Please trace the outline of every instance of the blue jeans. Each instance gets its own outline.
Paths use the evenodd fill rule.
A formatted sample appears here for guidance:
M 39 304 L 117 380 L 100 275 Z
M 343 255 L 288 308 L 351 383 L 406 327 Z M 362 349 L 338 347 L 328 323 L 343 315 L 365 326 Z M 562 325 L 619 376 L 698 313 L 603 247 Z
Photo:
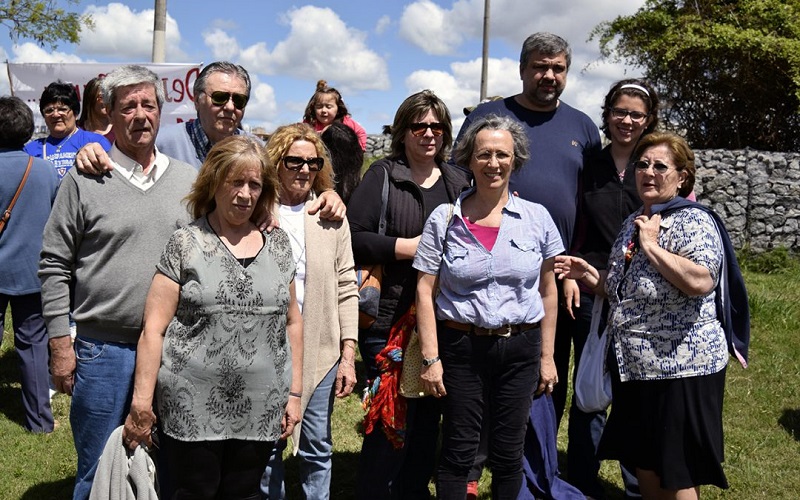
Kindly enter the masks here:
M 118 426 L 122 425 L 129 412 L 132 395 L 136 353 L 136 344 L 108 343 L 84 337 L 79 334 L 75 341 L 75 348 L 77 363 L 70 415 L 74 443 L 78 460 L 73 500 L 86 500 L 90 492 L 98 461 L 109 436 Z
M 541 330 L 537 327 L 510 337 L 478 336 L 440 325 L 438 336 L 439 350 L 443 366 L 443 379 L 447 394 L 443 399 L 442 451 L 438 468 L 437 487 L 437 498 L 459 500 L 465 499 L 468 474 L 474 463 L 479 444 L 484 413 L 489 417 L 489 465 L 492 471 L 492 498 L 516 498 L 523 481 L 523 447 L 531 403 L 538 384 L 541 359 Z
M 41 295 L 37 293 L 18 296 L 0 294 L 0 344 L 3 337 L 2 330 L 7 306 L 10 302 L 15 346 L 18 355 L 21 374 L 22 401 L 24 412 L 24 425 L 27 430 L 38 433 L 48 433 L 53 431 L 54 421 L 50 405 L 49 388 L 49 356 L 47 331 L 42 314 Z
M 331 421 L 334 399 L 334 387 L 338 366 L 338 362 L 330 370 L 315 389 L 302 416 L 300 437 L 298 447 L 298 455 L 300 459 L 300 472 L 304 499 L 328 499 L 330 495 L 332 456 L 332 442 Z M 282 458 L 283 451 L 286 447 L 286 440 L 279 440 L 273 450 L 261 480 L 261 491 L 264 499 L 281 500 L 285 497 L 285 470 Z

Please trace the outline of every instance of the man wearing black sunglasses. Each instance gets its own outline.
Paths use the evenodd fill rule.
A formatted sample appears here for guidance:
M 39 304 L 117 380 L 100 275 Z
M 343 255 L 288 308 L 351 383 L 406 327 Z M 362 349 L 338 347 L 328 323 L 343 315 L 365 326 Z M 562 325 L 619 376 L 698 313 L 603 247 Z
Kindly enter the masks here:
M 167 154 L 186 161 L 199 169 L 206 157 L 212 145 L 229 136 L 245 133 L 240 127 L 249 98 L 251 89 L 251 81 L 248 73 L 242 66 L 226 61 L 217 61 L 209 64 L 203 68 L 193 86 L 194 103 L 198 119 L 188 122 L 164 127 L 157 140 L 157 147 Z

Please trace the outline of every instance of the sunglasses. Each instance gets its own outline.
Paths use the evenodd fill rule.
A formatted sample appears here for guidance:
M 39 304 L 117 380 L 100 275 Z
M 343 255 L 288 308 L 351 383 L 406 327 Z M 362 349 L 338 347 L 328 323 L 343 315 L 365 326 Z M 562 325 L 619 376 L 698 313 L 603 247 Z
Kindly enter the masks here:
M 283 162 L 286 169 L 293 171 L 298 171 L 302 169 L 304 165 L 308 165 L 310 171 L 321 171 L 324 165 L 324 159 L 320 157 L 310 158 L 305 159 L 301 157 L 293 156 L 287 156 L 283 158 Z
M 652 164 L 644 160 L 640 160 L 633 163 L 636 170 L 643 172 L 647 171 L 652 165 L 654 172 L 661 175 L 666 174 L 671 167 L 662 163 L 657 162 Z
M 632 111 L 620 108 L 615 107 L 610 109 L 610 113 L 613 118 L 619 120 L 623 120 L 627 117 L 630 116 L 631 121 L 638 123 L 642 122 L 647 118 L 648 114 L 636 111 Z
M 426 133 L 427 129 L 430 129 L 432 134 L 437 137 L 442 135 L 444 131 L 444 124 L 438 122 L 428 123 L 418 122 L 416 123 L 411 123 L 409 127 L 411 132 L 413 136 L 417 137 L 421 137 Z
M 248 96 L 243 94 L 219 91 L 209 93 L 206 93 L 209 97 L 212 103 L 216 106 L 225 106 L 229 100 L 233 100 L 234 107 L 238 110 L 244 109 L 248 102 L 249 98 Z

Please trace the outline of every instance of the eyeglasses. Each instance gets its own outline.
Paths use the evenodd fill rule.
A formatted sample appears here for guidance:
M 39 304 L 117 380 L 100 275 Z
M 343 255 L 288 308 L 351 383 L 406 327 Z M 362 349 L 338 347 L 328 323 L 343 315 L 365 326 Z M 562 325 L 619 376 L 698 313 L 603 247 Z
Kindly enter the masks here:
M 490 151 L 483 151 L 478 153 L 474 155 L 474 159 L 481 164 L 486 164 L 490 163 L 493 158 L 496 159 L 497 163 L 503 165 L 509 164 L 512 160 L 514 155 L 512 153 L 500 150 L 492 152 Z
M 308 165 L 310 171 L 321 171 L 324 165 L 324 159 L 320 157 L 310 158 L 305 159 L 301 157 L 293 156 L 287 156 L 283 158 L 283 163 L 286 169 L 293 171 L 298 171 L 302 169 L 304 165 Z
M 43 109 L 43 113 L 45 116 L 49 116 L 53 115 L 57 113 L 67 115 L 71 110 L 71 108 L 64 106 L 51 106 Z
M 631 121 L 638 123 L 643 122 L 649 115 L 648 113 L 644 113 L 637 111 L 632 111 L 620 108 L 615 107 L 610 109 L 610 113 L 613 118 L 619 120 L 623 120 L 627 117 L 630 116 Z
M 432 134 L 437 137 L 442 135 L 444 131 L 444 124 L 438 122 L 428 123 L 420 122 L 415 123 L 411 123 L 409 127 L 411 132 L 413 136 L 417 137 L 421 137 L 426 133 L 427 129 L 430 129 Z
M 652 163 L 652 164 L 644 160 L 639 160 L 633 163 L 634 166 L 637 171 L 645 172 L 652 166 L 655 173 L 662 175 L 666 174 L 672 167 L 659 162 Z
M 248 96 L 243 94 L 219 91 L 209 93 L 205 92 L 209 97 L 212 103 L 216 106 L 225 106 L 229 100 L 233 100 L 234 107 L 238 110 L 244 109 L 248 102 L 249 98 Z

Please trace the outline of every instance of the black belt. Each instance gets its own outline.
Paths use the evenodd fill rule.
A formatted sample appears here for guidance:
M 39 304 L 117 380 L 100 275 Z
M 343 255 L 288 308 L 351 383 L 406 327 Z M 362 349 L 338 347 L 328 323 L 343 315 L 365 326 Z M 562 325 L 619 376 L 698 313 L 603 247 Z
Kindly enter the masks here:
M 449 328 L 467 332 L 477 336 L 497 336 L 508 337 L 538 327 L 540 322 L 529 324 L 518 324 L 514 325 L 508 324 L 497 328 L 489 329 L 469 324 L 461 323 L 451 320 L 444 320 L 443 325 Z

